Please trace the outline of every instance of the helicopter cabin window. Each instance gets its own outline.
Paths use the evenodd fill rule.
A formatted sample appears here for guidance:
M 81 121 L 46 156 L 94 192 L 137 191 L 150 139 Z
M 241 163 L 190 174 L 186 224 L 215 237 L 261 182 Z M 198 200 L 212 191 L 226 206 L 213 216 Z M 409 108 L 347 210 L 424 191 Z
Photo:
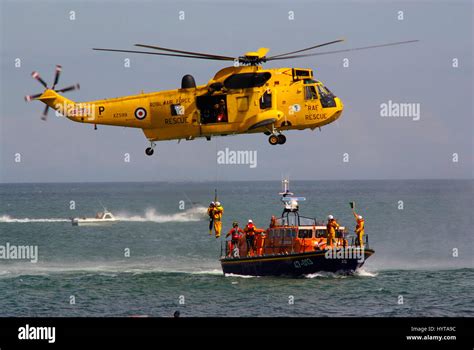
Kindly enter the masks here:
M 314 100 L 318 98 L 315 87 L 313 86 L 305 86 L 305 99 L 308 100 Z
M 198 96 L 196 99 L 196 103 L 201 115 L 201 123 L 204 124 L 219 123 L 228 122 L 227 106 L 226 99 L 226 95 L 213 95 L 211 96 L 206 95 L 202 96 Z
M 267 72 L 262 73 L 246 73 L 236 74 L 232 75 L 225 79 L 224 84 L 225 88 L 230 89 L 244 89 L 249 88 L 260 87 L 264 85 L 271 77 L 271 73 Z
M 312 230 L 310 229 L 300 229 L 298 232 L 298 238 L 312 238 Z
M 267 109 L 272 107 L 272 97 L 271 93 L 266 92 L 261 96 L 260 101 L 260 109 Z

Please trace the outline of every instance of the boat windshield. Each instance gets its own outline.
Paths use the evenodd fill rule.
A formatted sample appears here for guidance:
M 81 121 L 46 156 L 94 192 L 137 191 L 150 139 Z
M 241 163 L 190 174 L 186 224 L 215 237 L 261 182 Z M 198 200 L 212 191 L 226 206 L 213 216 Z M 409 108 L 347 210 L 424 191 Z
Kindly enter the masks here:
M 313 226 L 317 225 L 317 223 L 315 219 L 302 216 L 296 216 L 291 215 L 287 216 L 284 216 L 280 218 L 276 219 L 275 224 L 278 226 Z M 299 218 L 299 223 L 298 221 Z

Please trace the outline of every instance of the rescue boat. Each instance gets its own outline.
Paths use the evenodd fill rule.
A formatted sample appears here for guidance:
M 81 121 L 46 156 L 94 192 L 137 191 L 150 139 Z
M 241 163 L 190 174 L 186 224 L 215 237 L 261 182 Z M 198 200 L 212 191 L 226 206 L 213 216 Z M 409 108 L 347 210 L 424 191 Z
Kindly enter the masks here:
M 364 265 L 365 261 L 375 252 L 369 247 L 368 234 L 365 235 L 364 243 L 361 247 L 353 236 L 347 235 L 346 227 L 340 226 L 336 233 L 336 242 L 331 246 L 327 246 L 327 228 L 325 223 L 319 222 L 314 218 L 302 216 L 299 212 L 299 202 L 304 201 L 305 197 L 296 197 L 289 190 L 289 181 L 284 179 L 281 200 L 284 206 L 284 210 L 279 218 L 273 216 L 269 227 L 262 233 L 256 235 L 254 249 L 247 250 L 245 235 L 241 236 L 235 248 L 229 241 L 225 242 L 225 249 L 222 245 L 220 261 L 224 274 L 256 276 L 289 276 L 298 277 L 313 274 L 319 272 L 329 272 L 347 274 L 351 274 Z

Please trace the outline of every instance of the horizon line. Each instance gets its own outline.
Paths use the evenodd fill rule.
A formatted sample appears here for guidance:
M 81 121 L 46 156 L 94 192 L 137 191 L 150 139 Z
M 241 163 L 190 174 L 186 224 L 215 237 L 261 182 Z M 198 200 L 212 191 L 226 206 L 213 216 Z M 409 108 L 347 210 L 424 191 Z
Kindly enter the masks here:
M 128 181 L 49 181 L 31 182 L 27 181 L 23 182 L 0 182 L 0 185 L 34 184 L 81 184 L 120 183 L 220 183 L 243 182 L 280 182 L 283 180 L 271 179 L 247 180 L 219 180 L 218 181 L 212 180 L 150 180 Z M 471 178 L 414 178 L 392 179 L 290 179 L 292 182 L 324 181 L 330 182 L 343 181 L 448 181 L 463 181 L 474 180 L 472 176 Z

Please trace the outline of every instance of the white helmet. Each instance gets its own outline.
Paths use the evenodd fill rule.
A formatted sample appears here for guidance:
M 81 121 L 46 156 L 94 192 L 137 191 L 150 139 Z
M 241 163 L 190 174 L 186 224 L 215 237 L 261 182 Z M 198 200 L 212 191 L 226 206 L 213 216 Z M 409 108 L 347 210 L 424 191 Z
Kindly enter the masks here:
M 218 202 L 215 202 L 216 207 L 217 206 L 220 206 L 221 204 L 221 203 L 217 201 Z
M 253 223 L 252 219 L 250 219 L 249 218 L 248 223 Z
M 364 218 L 360 215 L 358 215 L 358 219 L 361 220 Z
M 330 220 L 334 219 L 333 215 L 328 215 L 328 220 Z

